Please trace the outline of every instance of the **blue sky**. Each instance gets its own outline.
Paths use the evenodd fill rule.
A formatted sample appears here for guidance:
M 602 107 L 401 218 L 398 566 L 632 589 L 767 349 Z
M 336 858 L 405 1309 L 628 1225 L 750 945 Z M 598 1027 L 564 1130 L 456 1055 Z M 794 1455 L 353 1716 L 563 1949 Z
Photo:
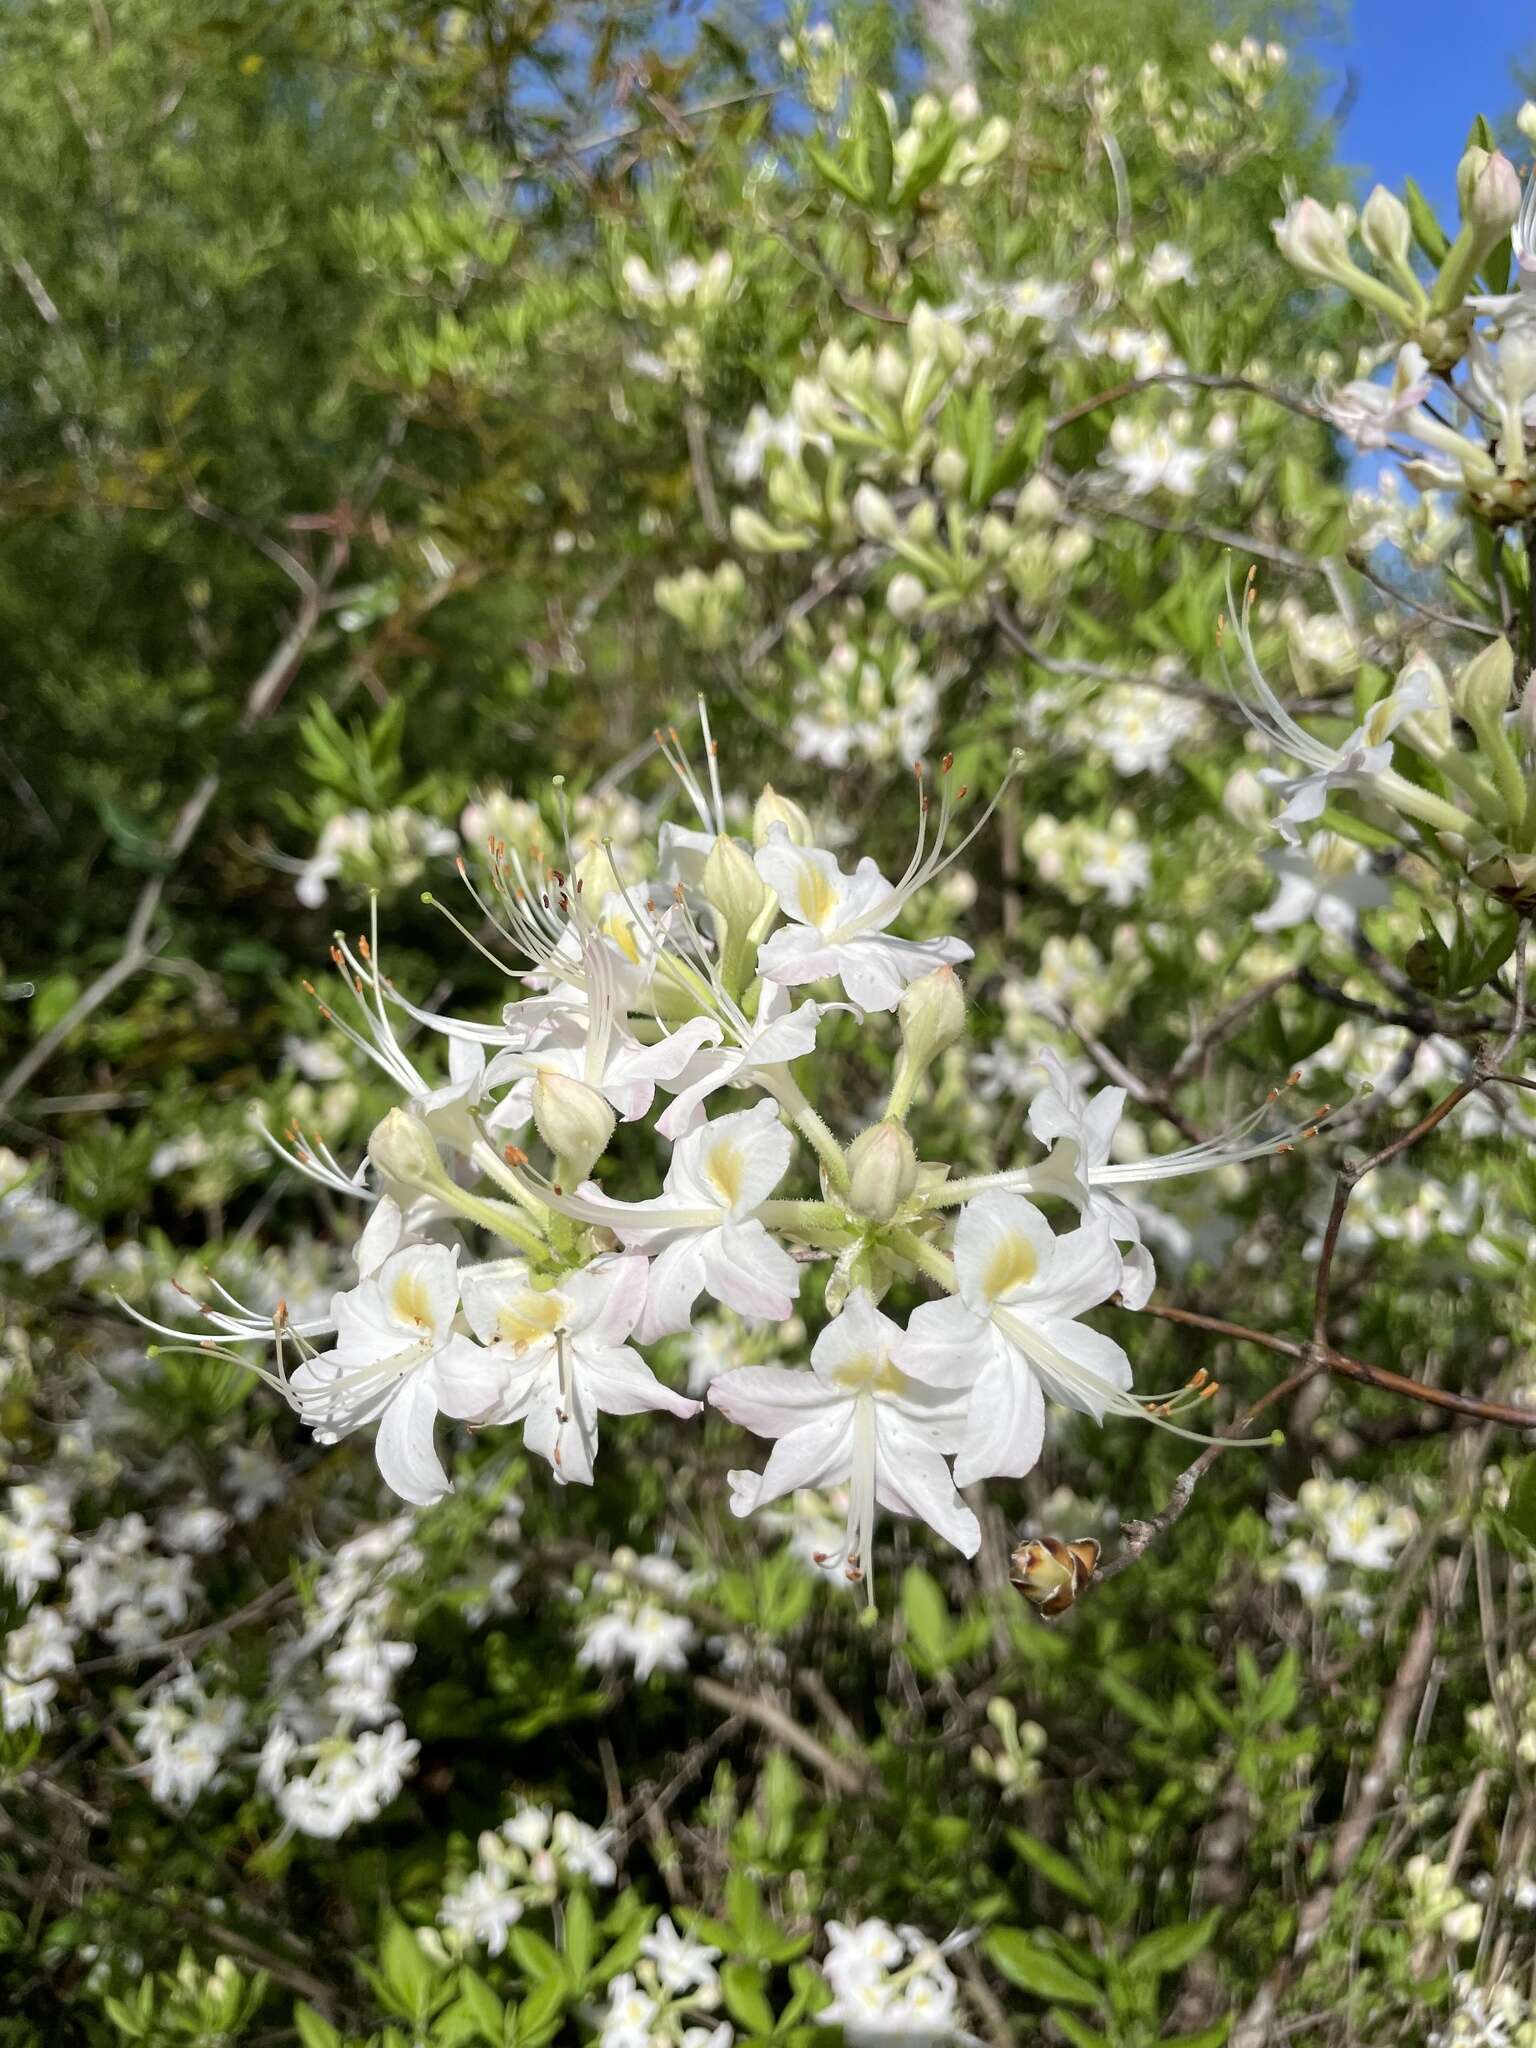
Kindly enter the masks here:
M 1341 87 L 1346 66 L 1358 75 L 1358 93 L 1340 137 L 1340 156 L 1362 173 L 1362 193 L 1378 180 L 1399 191 L 1404 177 L 1414 175 L 1448 226 L 1454 227 L 1454 171 L 1473 115 L 1482 111 L 1495 125 L 1517 105 L 1510 66 L 1514 57 L 1536 55 L 1536 11 L 1527 0 L 1351 0 L 1349 35 L 1326 51 L 1325 60 Z

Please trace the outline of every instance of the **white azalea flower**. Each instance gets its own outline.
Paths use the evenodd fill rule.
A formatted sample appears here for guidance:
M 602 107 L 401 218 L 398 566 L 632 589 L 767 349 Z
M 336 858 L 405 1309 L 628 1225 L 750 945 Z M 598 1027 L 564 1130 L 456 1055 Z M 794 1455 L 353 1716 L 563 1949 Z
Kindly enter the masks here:
M 1139 1310 L 1150 1296 L 1157 1277 L 1152 1257 L 1141 1241 L 1141 1224 L 1132 1208 L 1094 1181 L 1093 1176 L 1109 1162 L 1112 1143 L 1126 1103 L 1124 1088 L 1105 1088 L 1090 1099 L 1078 1085 L 1055 1050 L 1046 1047 L 1037 1054 L 1034 1065 L 1046 1075 L 1046 1084 L 1032 1098 L 1029 1113 L 1030 1130 L 1041 1143 L 1055 1148 L 1045 1166 L 1030 1176 L 1035 1191 L 1058 1190 L 1073 1199 L 1085 1217 L 1104 1220 L 1122 1250 L 1119 1294 L 1126 1307 Z
M 580 1206 L 581 1215 L 614 1228 L 627 1246 L 654 1254 L 646 1304 L 636 1330 L 643 1343 L 688 1328 L 697 1296 L 703 1291 L 746 1316 L 782 1321 L 791 1314 L 800 1281 L 795 1261 L 754 1216 L 788 1169 L 795 1139 L 779 1122 L 776 1104 L 769 1101 L 702 1124 L 676 1144 L 660 1197 L 630 1204 L 587 1198 Z
M 907 984 L 943 964 L 956 964 L 972 958 L 972 949 L 956 938 L 916 941 L 894 938 L 886 932 L 915 889 L 938 870 L 930 864 L 918 864 L 896 885 L 887 881 L 871 858 L 865 857 L 851 876 L 842 873 L 833 855 L 821 849 L 794 845 L 777 827 L 768 844 L 758 849 L 755 864 L 791 922 L 770 935 L 759 952 L 759 970 L 765 979 L 792 987 L 827 978 L 839 978 L 850 1000 L 866 1012 L 894 1010 Z
M 481 1424 L 523 1422 L 525 1448 L 548 1460 L 559 1482 L 591 1484 L 600 1414 L 632 1414 L 660 1408 L 685 1419 L 697 1413 L 700 1404 L 662 1384 L 627 1341 L 646 1301 L 646 1261 L 635 1257 L 605 1257 L 547 1287 L 535 1287 L 522 1260 L 496 1262 L 466 1271 L 462 1278 L 464 1316 L 481 1345 L 460 1347 L 440 1375 L 439 1399 L 445 1412 Z
M 965 1207 L 955 1229 L 954 1260 L 959 1295 L 918 1307 L 894 1353 L 898 1366 L 938 1386 L 971 1389 L 965 1431 L 957 1449 L 955 1476 L 962 1485 L 990 1476 L 1019 1476 L 1031 1469 L 1041 1452 L 1045 1393 L 1102 1421 L 1108 1408 L 1142 1413 L 1126 1392 L 1131 1382 L 1130 1364 L 1119 1344 L 1076 1321 L 1085 1310 L 1108 1299 L 1122 1284 L 1121 1260 L 1107 1222 L 1100 1216 L 1057 1238 L 1039 1209 L 1019 1195 L 992 1191 Z
M 472 1365 L 476 1348 L 454 1327 L 459 1295 L 457 1253 L 439 1245 L 421 1245 L 394 1252 L 353 1291 L 335 1296 L 331 1308 L 339 1337 L 331 1352 L 310 1356 L 290 1375 L 289 1388 L 303 1419 L 324 1444 L 376 1422 L 375 1452 L 384 1481 L 402 1498 L 421 1506 L 440 1498 L 450 1487 L 433 1445 L 433 1429 L 445 1373 Z
M 1366 858 L 1348 841 L 1326 832 L 1313 835 L 1302 848 L 1266 851 L 1263 862 L 1276 877 L 1279 886 L 1271 903 L 1251 920 L 1254 930 L 1269 933 L 1312 922 L 1330 936 L 1343 937 L 1352 932 L 1362 911 L 1385 907 L 1392 901 L 1392 885 L 1387 878 L 1372 871 Z
M 676 1091 L 674 1100 L 656 1121 L 657 1133 L 672 1140 L 683 1137 L 704 1119 L 706 1099 L 721 1087 L 750 1085 L 773 1069 L 813 1053 L 822 1006 L 808 1000 L 792 1009 L 786 988 L 764 982 L 755 1020 L 741 1019 L 742 1029 L 735 1044 L 701 1045 L 664 1085 Z
M 895 1362 L 903 1339 L 899 1326 L 878 1311 L 864 1290 L 855 1290 L 842 1313 L 819 1334 L 811 1353 L 811 1370 L 748 1366 L 719 1376 L 710 1386 L 709 1400 L 729 1418 L 757 1434 L 778 1440 L 763 1472 L 731 1471 L 732 1508 L 739 1517 L 799 1489 L 849 1485 L 848 1527 L 840 1549 L 816 1560 L 857 1581 L 868 1573 L 876 1506 L 922 1520 L 969 1557 L 981 1540 L 977 1518 L 958 1496 L 944 1457 L 964 1440 L 965 1403 L 947 1388 L 918 1382 Z

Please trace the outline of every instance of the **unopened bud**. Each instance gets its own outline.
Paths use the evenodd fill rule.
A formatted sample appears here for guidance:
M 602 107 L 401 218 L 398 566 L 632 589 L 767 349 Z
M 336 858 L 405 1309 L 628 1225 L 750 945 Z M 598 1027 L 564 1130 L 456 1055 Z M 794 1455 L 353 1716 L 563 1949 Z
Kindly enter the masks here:
M 1480 236 L 1488 244 L 1510 231 L 1520 210 L 1521 190 L 1519 177 L 1512 164 L 1500 151 L 1486 153 L 1474 146 L 1465 153 L 1458 169 L 1458 192 L 1464 219 L 1479 230 Z
M 532 1098 L 533 1118 L 541 1139 L 554 1155 L 562 1179 L 584 1180 L 612 1137 L 616 1121 L 614 1110 L 600 1093 L 586 1083 L 546 1068 L 536 1074 Z
M 1229 817 L 1246 830 L 1256 832 L 1267 824 L 1271 807 L 1269 798 L 1257 775 L 1250 768 L 1238 767 L 1229 778 L 1222 794 L 1222 807 Z
M 926 605 L 927 593 L 921 579 L 909 571 L 903 571 L 894 576 L 887 587 L 886 598 L 887 607 L 894 617 L 904 624 L 916 619 Z
M 888 1222 L 907 1200 L 916 1184 L 918 1165 L 914 1144 L 900 1123 L 887 1119 L 862 1131 L 849 1147 L 849 1206 L 858 1214 L 879 1223 Z
M 446 1181 L 447 1175 L 436 1143 L 425 1121 L 404 1109 L 398 1107 L 389 1111 L 370 1136 L 368 1150 L 370 1159 L 382 1177 L 413 1191 L 436 1190 Z
M 1099 1559 L 1099 1543 L 1086 1537 L 1070 1544 L 1052 1536 L 1023 1543 L 1012 1554 L 1010 1577 L 1025 1599 L 1043 1615 L 1053 1617 L 1065 1611 L 1092 1577 Z
M 797 551 L 808 543 L 806 537 L 779 529 L 752 507 L 738 505 L 731 510 L 730 521 L 731 536 L 738 546 L 750 553 L 784 553 Z
M 938 488 L 947 494 L 958 492 L 966 486 L 970 473 L 970 464 L 962 451 L 952 447 L 944 447 L 935 455 L 931 467 L 934 481 Z
M 1412 225 L 1406 206 L 1383 185 L 1378 184 L 1369 196 L 1361 214 L 1361 234 L 1368 250 L 1385 267 L 1398 272 L 1408 268 L 1412 243 Z
M 1416 649 L 1397 678 L 1395 692 L 1422 690 L 1432 699 L 1430 709 L 1404 717 L 1401 728 L 1410 743 L 1431 759 L 1438 758 L 1453 745 L 1453 736 L 1450 695 L 1437 664 L 1427 653 Z
M 807 847 L 815 844 L 815 836 L 808 816 L 799 805 L 773 788 L 772 784 L 765 784 L 754 808 L 752 822 L 752 836 L 755 847 L 767 844 L 774 827 L 781 827 L 791 843 L 797 846 Z
M 904 1119 L 922 1077 L 934 1059 L 958 1039 L 965 1029 L 965 1003 L 962 985 L 952 967 L 944 965 L 910 983 L 897 1006 L 902 1041 L 886 1116 Z
M 1456 708 L 1476 731 L 1499 727 L 1510 702 L 1513 680 L 1513 652 L 1508 642 L 1501 637 L 1486 646 L 1465 668 L 1456 684 Z
M 727 922 L 734 934 L 743 935 L 749 931 L 768 903 L 769 892 L 749 854 L 734 838 L 723 835 L 717 837 L 702 867 L 702 893 L 705 899 Z
M 852 506 L 853 517 L 860 530 L 868 537 L 879 542 L 890 542 L 898 536 L 899 521 L 889 498 L 874 485 L 866 482 L 860 485 L 854 495 Z
M 1334 211 L 1313 198 L 1305 197 L 1291 203 L 1282 219 L 1271 224 L 1277 243 L 1286 259 L 1306 274 L 1327 280 L 1334 279 L 1352 266 L 1348 236 Z

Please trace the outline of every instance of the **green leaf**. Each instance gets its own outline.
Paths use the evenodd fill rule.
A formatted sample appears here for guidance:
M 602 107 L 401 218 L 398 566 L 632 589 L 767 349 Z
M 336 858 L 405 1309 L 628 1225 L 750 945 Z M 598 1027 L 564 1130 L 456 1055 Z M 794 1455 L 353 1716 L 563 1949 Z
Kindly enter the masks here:
M 1068 1858 L 1038 1838 L 1021 1829 L 1009 1828 L 1007 1838 L 1014 1850 L 1060 1892 L 1086 1908 L 1092 1909 L 1097 1905 L 1096 1896 L 1089 1882 Z
M 567 1901 L 564 1917 L 564 1946 L 565 1958 L 575 1982 L 580 1986 L 591 1969 L 597 1950 L 596 1926 L 591 1902 L 584 1893 L 578 1892 Z
M 489 1984 L 473 1970 L 466 1967 L 461 1972 L 459 1980 L 459 1996 L 464 2012 L 483 2039 L 495 2048 L 499 2048 L 504 2038 L 504 2005 Z
M 1222 2048 L 1228 2038 L 1233 2021 L 1229 2014 L 1203 2030 L 1171 2037 L 1164 2037 L 1159 2044 L 1159 2048 Z
M 937 1582 L 922 1567 L 913 1565 L 903 1575 L 901 1599 L 902 1611 L 906 1622 L 909 1648 L 915 1653 L 914 1661 L 926 1672 L 940 1672 L 948 1668 L 950 1661 L 951 1620 L 948 1604 Z
M 883 208 L 890 198 L 894 168 L 893 141 L 887 109 L 879 93 L 872 86 L 864 85 L 858 95 L 859 118 L 872 203 Z
M 340 2048 L 342 2038 L 335 2028 L 308 2003 L 298 2003 L 293 2009 L 293 2023 L 303 2048 Z
M 1156 1930 L 1138 1941 L 1126 1957 L 1124 1967 L 1128 1973 L 1160 1976 L 1181 1968 L 1210 1944 L 1221 1917 L 1221 1908 L 1213 1908 L 1198 1921 L 1182 1926 Z
M 757 1966 L 737 1960 L 725 1963 L 720 1972 L 722 1994 L 727 2011 L 737 2025 L 751 2032 L 762 2034 L 771 2033 L 775 2023 L 774 2014 L 765 1993 L 763 1973 Z
M 1065 2009 L 1053 2007 L 1050 2014 L 1051 2021 L 1062 2033 L 1073 2048 L 1114 2048 L 1108 2036 L 1092 2028 Z
M 1020 1929 L 995 1927 L 986 1938 L 985 1949 L 1000 1972 L 1012 1983 L 1044 2000 L 1064 2000 L 1075 2004 L 1098 2005 L 1101 2001 L 1101 1991 L 1053 1954 L 1040 1946 L 1031 1935 Z
M 529 1928 L 520 1926 L 513 1928 L 509 1937 L 509 1947 L 515 1961 L 524 1974 L 539 1984 L 552 1977 L 560 1978 L 563 1974 L 559 1954 L 548 1941 Z
M 1414 180 L 1407 178 L 1404 187 L 1404 196 L 1415 240 L 1429 261 L 1439 267 L 1451 247 L 1450 240 L 1441 227 L 1429 203 Z
M 818 173 L 844 195 L 862 205 L 869 205 L 871 196 L 867 185 L 855 182 L 843 169 L 836 159 L 818 144 L 809 141 L 806 146 L 807 154 Z
M 1505 1511 L 1506 1518 L 1517 1533 L 1531 1543 L 1536 1544 L 1536 1456 L 1527 1456 L 1521 1463 L 1511 1484 Z

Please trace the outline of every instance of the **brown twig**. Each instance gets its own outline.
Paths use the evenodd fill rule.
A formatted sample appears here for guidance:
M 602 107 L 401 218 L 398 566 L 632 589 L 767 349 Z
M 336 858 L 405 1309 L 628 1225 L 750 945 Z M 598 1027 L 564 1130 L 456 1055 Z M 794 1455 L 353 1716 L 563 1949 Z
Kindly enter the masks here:
M 833 1753 L 814 1735 L 765 1694 L 740 1691 L 708 1676 L 697 1676 L 693 1682 L 694 1691 L 702 1699 L 729 1714 L 753 1721 L 782 1745 L 820 1772 L 829 1789 L 843 1798 L 866 1797 L 871 1789 L 870 1773 Z

